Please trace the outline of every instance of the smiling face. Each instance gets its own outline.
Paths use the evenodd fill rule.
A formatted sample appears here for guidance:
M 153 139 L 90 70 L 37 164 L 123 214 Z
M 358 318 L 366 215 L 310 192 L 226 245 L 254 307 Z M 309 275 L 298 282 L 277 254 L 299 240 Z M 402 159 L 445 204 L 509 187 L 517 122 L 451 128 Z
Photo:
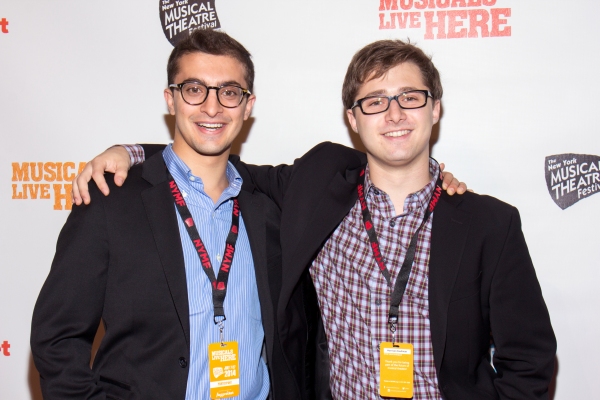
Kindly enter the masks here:
M 401 109 L 396 101 L 392 101 L 388 110 L 378 114 L 364 116 L 359 107 L 347 111 L 348 119 L 353 130 L 358 133 L 367 151 L 367 156 L 369 164 L 385 169 L 416 166 L 420 168 L 428 168 L 429 148 L 429 142 L 433 125 L 438 122 L 440 113 L 440 101 L 428 98 L 427 104 L 423 108 L 413 109 Z M 358 90 L 355 100 L 374 95 L 392 96 L 410 90 L 427 90 L 420 71 L 415 64 L 408 62 L 397 65 L 389 70 L 379 78 L 368 80 Z
M 189 105 L 183 99 L 179 90 L 165 89 L 164 94 L 170 114 L 175 116 L 176 120 L 173 149 L 178 156 L 189 165 L 199 155 L 217 158 L 221 160 L 228 158 L 232 143 L 239 133 L 245 120 L 249 118 L 255 99 L 255 95 L 245 96 L 238 108 L 225 108 L 217 101 L 217 94 L 215 90 L 210 90 L 207 99 L 200 105 Z M 182 55 L 179 61 L 179 68 L 173 83 L 179 84 L 185 81 L 194 81 L 209 86 L 219 87 L 225 84 L 231 84 L 247 88 L 247 83 L 244 78 L 244 66 L 231 56 L 214 55 L 198 52 Z

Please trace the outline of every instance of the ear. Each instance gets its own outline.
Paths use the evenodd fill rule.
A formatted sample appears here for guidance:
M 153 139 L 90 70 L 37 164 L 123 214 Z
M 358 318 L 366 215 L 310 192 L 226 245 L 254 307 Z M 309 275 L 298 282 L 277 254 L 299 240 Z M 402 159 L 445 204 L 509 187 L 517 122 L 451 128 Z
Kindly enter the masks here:
M 244 114 L 244 121 L 248 119 L 250 117 L 256 98 L 256 96 L 252 94 L 253 95 L 248 96 L 245 107 Z
M 346 113 L 348 120 L 349 123 L 355 133 L 358 133 L 357 123 L 356 118 L 352 109 L 348 109 L 347 111 L 346 109 Z
M 164 91 L 164 96 L 169 112 L 171 115 L 175 115 L 175 110 L 173 92 L 170 88 L 166 88 Z
M 434 125 L 439 122 L 441 107 L 441 102 L 439 99 L 434 102 L 432 113 L 433 115 L 433 125 Z

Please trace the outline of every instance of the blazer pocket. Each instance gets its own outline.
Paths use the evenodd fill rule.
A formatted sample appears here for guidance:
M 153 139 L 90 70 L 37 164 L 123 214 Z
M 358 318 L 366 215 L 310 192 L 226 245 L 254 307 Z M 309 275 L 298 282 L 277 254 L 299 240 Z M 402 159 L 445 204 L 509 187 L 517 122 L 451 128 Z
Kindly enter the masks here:
M 127 400 L 132 398 L 131 386 L 127 384 L 101 375 L 98 382 L 99 386 L 101 386 L 105 393 L 107 399 L 116 400 Z
M 478 275 L 474 280 L 456 285 L 453 290 L 450 302 L 457 301 L 480 293 L 481 289 L 481 278 L 482 272 L 480 271 Z

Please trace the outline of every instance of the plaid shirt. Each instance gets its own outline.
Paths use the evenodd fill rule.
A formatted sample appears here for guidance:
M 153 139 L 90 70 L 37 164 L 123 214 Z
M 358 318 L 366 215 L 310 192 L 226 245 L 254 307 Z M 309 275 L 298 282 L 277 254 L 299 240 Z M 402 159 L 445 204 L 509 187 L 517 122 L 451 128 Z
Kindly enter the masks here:
M 145 153 L 143 147 L 140 145 L 135 144 L 131 145 L 123 144 L 125 145 L 119 145 L 126 149 L 129 155 L 130 159 L 130 166 L 141 164 L 145 161 Z M 113 147 L 120 146 L 118 145 L 112 146 Z
M 315 285 L 322 313 L 329 345 L 331 388 L 334 399 L 379 399 L 379 343 L 392 341 L 392 334 L 387 323 L 392 291 L 375 262 L 363 222 L 359 200 L 327 241 L 310 268 L 310 273 Z M 414 344 L 414 400 L 441 399 L 434 362 L 430 331 L 428 297 L 428 266 L 430 250 L 432 218 L 431 216 L 420 231 L 412 271 L 400 306 L 398 329 L 396 341 Z M 385 262 L 394 282 L 399 272 L 411 239 L 422 221 L 437 179 L 439 167 L 435 161 L 430 160 L 430 174 L 435 177 L 421 190 L 407 197 L 404 204 L 404 214 L 395 215 L 393 204 L 388 195 L 374 186 L 370 180 L 368 166 L 365 181 L 365 195 Z

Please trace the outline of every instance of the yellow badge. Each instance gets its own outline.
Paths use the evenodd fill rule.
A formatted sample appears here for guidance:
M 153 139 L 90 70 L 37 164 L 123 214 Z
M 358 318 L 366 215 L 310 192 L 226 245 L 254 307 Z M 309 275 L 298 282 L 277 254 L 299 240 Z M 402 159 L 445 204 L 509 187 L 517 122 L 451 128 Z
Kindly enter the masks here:
M 211 399 L 220 399 L 238 396 L 240 392 L 239 377 L 238 342 L 210 343 L 208 348 L 209 362 L 210 386 L 210 395 Z
M 413 398 L 413 383 L 414 361 L 413 344 L 384 342 L 380 344 L 380 396 L 384 397 L 409 398 Z

